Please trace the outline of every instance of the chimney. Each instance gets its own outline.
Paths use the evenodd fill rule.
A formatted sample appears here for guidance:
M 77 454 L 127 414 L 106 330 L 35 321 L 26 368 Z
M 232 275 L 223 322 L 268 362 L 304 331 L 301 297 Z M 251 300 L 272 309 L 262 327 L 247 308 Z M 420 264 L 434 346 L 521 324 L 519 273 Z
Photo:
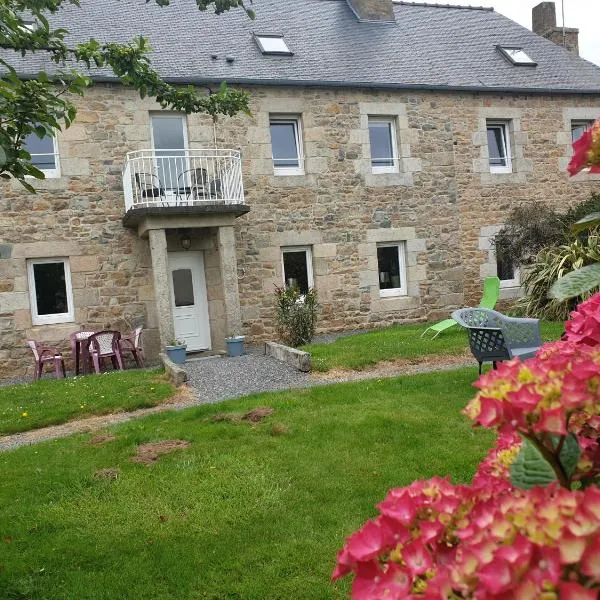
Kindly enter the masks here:
M 358 19 L 359 21 L 383 23 L 391 23 L 395 22 L 395 18 L 392 0 L 346 0 L 348 4 Z
M 567 50 L 579 56 L 579 51 L 578 38 L 579 30 L 575 28 L 557 27 L 555 4 L 554 2 L 542 2 L 532 9 L 532 28 L 534 33 L 548 39 L 558 45 L 564 46 Z

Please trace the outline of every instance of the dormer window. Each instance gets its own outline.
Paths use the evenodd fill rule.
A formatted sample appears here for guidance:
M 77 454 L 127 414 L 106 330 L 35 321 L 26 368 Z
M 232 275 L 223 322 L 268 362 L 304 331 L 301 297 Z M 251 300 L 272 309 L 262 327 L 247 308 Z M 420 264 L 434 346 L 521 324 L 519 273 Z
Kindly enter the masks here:
M 286 55 L 290 56 L 293 55 L 282 35 L 261 35 L 255 34 L 255 39 L 262 53 L 266 55 Z
M 518 47 L 497 46 L 498 51 L 512 64 L 516 66 L 536 66 L 537 64 L 522 48 Z

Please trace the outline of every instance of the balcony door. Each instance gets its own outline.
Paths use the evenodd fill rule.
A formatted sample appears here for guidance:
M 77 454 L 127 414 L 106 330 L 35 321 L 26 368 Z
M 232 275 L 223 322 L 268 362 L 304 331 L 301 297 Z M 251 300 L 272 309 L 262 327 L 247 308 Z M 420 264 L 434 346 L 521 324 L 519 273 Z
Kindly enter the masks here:
M 170 113 L 156 114 L 151 115 L 152 139 L 156 174 L 168 198 L 176 199 L 178 195 L 178 189 L 185 187 L 189 178 L 189 164 L 187 131 L 185 115 Z
M 188 351 L 196 351 L 210 349 L 211 343 L 206 285 L 203 256 L 202 252 L 188 251 L 184 252 L 168 252 L 172 297 L 172 308 L 174 324 L 174 330 L 176 339 L 185 341 Z

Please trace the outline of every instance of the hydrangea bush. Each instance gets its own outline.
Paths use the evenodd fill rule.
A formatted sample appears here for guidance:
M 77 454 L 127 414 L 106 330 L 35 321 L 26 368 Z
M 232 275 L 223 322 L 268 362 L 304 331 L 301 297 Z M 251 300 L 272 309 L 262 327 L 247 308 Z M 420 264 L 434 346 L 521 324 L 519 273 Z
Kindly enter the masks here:
M 353 573 L 352 597 L 356 600 L 430 599 L 567 600 L 597 600 L 600 596 L 600 339 L 600 294 L 581 304 L 568 321 L 563 341 L 544 345 L 533 359 L 508 361 L 476 381 L 477 394 L 464 411 L 475 425 L 498 430 L 497 444 L 484 459 L 470 485 L 453 485 L 446 479 L 435 478 L 392 490 L 378 508 L 380 514 L 348 538 L 337 558 L 333 579 Z

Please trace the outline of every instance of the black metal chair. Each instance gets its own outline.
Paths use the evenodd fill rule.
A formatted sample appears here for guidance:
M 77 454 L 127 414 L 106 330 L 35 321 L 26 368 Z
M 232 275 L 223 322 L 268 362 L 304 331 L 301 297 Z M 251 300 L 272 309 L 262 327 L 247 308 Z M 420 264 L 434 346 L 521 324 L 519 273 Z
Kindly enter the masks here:
M 146 199 L 151 198 L 157 198 L 162 201 L 166 201 L 165 189 L 162 186 L 159 179 L 155 174 L 142 172 L 137 172 L 133 175 L 135 176 L 135 181 L 141 197 Z
M 178 177 L 177 187 L 179 196 L 185 194 L 186 201 L 195 200 L 213 200 L 218 199 L 222 194 L 222 184 L 219 178 L 209 180 L 209 176 L 207 170 L 203 168 L 195 168 L 181 172 Z

